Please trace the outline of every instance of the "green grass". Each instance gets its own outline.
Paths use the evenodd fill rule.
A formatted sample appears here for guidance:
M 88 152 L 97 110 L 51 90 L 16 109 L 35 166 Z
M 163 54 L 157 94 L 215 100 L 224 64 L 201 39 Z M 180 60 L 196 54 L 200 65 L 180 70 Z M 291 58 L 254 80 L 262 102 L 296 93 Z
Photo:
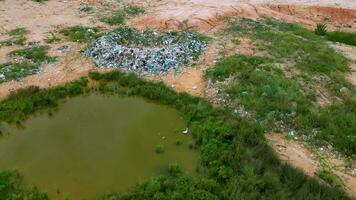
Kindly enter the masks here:
M 119 10 L 114 12 L 109 16 L 103 17 L 102 16 L 101 21 L 110 25 L 119 25 L 124 23 L 126 16 L 125 12 L 123 10 Z
M 334 32 L 329 32 L 326 34 L 326 38 L 331 41 L 336 42 L 338 42 L 350 45 L 356 46 L 356 33 L 352 33 L 336 31 L 332 31 Z
M 47 50 L 50 48 L 46 46 L 39 46 L 35 47 L 30 47 L 22 49 L 15 50 L 10 52 L 8 56 L 20 58 L 24 60 L 2 64 L 0 64 L 0 83 L 12 80 L 20 80 L 27 76 L 32 75 L 38 73 L 43 62 L 52 62 L 56 60 L 56 58 L 47 55 Z
M 21 36 L 17 37 L 13 37 L 9 39 L 4 41 L 0 41 L 0 47 L 3 46 L 7 46 L 18 45 L 22 46 L 25 45 L 26 41 L 26 38 L 24 36 Z
M 110 25 L 120 25 L 124 23 L 126 19 L 126 18 L 142 14 L 145 12 L 143 8 L 138 6 L 130 5 L 128 5 L 123 8 L 112 12 L 110 15 L 102 17 L 101 20 L 101 21 Z
M 132 16 L 139 15 L 145 13 L 145 11 L 143 7 L 133 5 L 129 5 L 127 6 L 123 9 L 125 13 Z
M 356 137 L 355 133 L 356 127 L 356 99 L 346 99 L 344 103 L 321 108 L 313 104 L 313 95 L 302 93 L 300 87 L 297 82 L 292 79 L 285 77 L 284 72 L 280 69 L 275 67 L 271 58 L 263 57 L 237 55 L 224 58 L 217 62 L 215 66 L 206 72 L 206 78 L 215 81 L 223 81 L 232 76 L 236 79 L 220 88 L 220 94 L 228 95 L 227 99 L 231 107 L 242 106 L 250 112 L 254 114 L 254 118 L 267 130 L 272 131 L 276 130 L 281 131 L 287 131 L 278 127 L 276 122 L 282 121 L 285 126 L 289 129 L 295 129 L 299 132 L 311 137 L 310 140 L 319 145 L 324 145 L 326 141 L 332 144 L 336 148 L 347 155 L 352 155 L 356 153 Z M 316 135 L 312 135 L 313 130 L 318 132 Z
M 16 28 L 7 32 L 8 35 L 12 37 L 8 39 L 3 41 L 0 41 L 0 47 L 3 46 L 21 45 L 21 46 L 25 45 L 26 39 L 24 35 L 27 31 L 25 28 Z
M 32 61 L 33 62 L 37 63 L 46 62 L 52 62 L 56 60 L 56 58 L 47 55 L 47 50 L 50 48 L 47 46 L 39 46 L 37 47 L 30 47 L 22 49 L 11 51 L 9 54 L 9 56 L 16 57 L 22 57 Z
M 315 175 L 324 181 L 328 184 L 336 187 L 340 187 L 340 188 L 342 187 L 342 183 L 340 179 L 334 174 L 333 173 L 326 170 L 320 170 L 316 172 Z
M 38 73 L 39 69 L 39 65 L 26 62 L 22 62 L 20 63 L 12 63 L 0 64 L 0 74 L 4 77 L 1 79 L 0 77 L 0 83 L 5 82 L 12 80 L 19 80 L 27 76 L 32 75 Z
M 61 41 L 61 39 L 56 36 L 52 33 L 51 32 L 51 36 L 46 38 L 45 41 L 46 43 L 50 44 L 55 43 Z
M 344 72 L 348 70 L 348 61 L 341 54 L 337 53 L 327 45 L 325 41 L 321 39 L 311 31 L 298 26 L 270 20 L 262 21 L 256 21 L 245 19 L 232 21 L 226 31 L 229 34 L 245 35 L 257 41 L 261 48 L 267 51 L 275 58 L 280 60 L 285 59 L 296 63 L 295 66 L 301 70 L 314 74 L 329 74 L 333 72 Z
M 162 83 L 149 82 L 139 78 L 133 74 L 124 74 L 117 71 L 104 74 L 92 72 L 89 77 L 95 78 L 97 85 L 88 86 L 86 78 L 61 86 L 46 90 L 41 90 L 34 87 L 17 91 L 8 98 L 0 103 L 0 121 L 14 122 L 19 123 L 28 118 L 32 113 L 56 106 L 58 101 L 69 96 L 79 95 L 93 91 L 105 94 L 118 94 L 122 96 L 133 96 L 142 97 L 177 109 L 187 122 L 190 132 L 193 137 L 201 159 L 197 176 L 187 176 L 176 166 L 171 166 L 168 174 L 153 177 L 142 182 L 124 193 L 104 195 L 101 199 L 105 200 L 162 199 L 193 199 L 197 200 L 238 199 L 277 199 L 281 200 L 306 199 L 321 199 L 325 200 L 332 199 L 336 200 L 350 199 L 340 188 L 321 183 L 286 164 L 279 161 L 265 140 L 263 130 L 258 124 L 239 117 L 233 116 L 229 110 L 213 106 L 201 98 L 191 96 L 185 93 L 177 93 Z M 7 186 L 0 186 L 0 194 L 5 197 L 16 195 L 22 195 L 22 190 L 7 189 L 13 182 L 7 178 L 0 177 L 0 183 Z M 16 182 L 11 188 L 16 188 L 20 183 Z
M 92 41 L 98 37 L 100 36 L 100 29 L 97 27 L 92 27 L 76 26 L 72 26 L 74 27 L 69 27 L 61 29 L 59 32 L 65 36 L 71 41 L 75 42 L 86 43 Z
M 21 27 L 13 29 L 9 31 L 8 30 L 8 35 L 13 36 L 21 36 L 23 35 L 28 31 L 24 28 L 19 28 Z

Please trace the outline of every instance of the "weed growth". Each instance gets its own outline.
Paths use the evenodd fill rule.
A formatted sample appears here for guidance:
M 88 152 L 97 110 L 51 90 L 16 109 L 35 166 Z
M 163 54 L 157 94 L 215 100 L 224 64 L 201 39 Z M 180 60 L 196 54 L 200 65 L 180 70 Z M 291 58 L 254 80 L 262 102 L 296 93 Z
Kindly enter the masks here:
M 326 38 L 331 41 L 336 42 L 338 42 L 350 45 L 356 46 L 356 33 L 352 33 L 337 31 L 332 31 L 334 32 L 329 32 L 326 34 Z
M 78 26 L 75 26 L 71 27 L 63 28 L 62 30 L 58 31 L 65 36 L 71 41 L 75 42 L 86 43 L 92 41 L 100 36 L 100 32 L 99 34 L 100 29 L 96 27 L 88 27 Z
M 20 80 L 25 77 L 31 75 L 38 73 L 39 69 L 39 65 L 34 64 L 26 62 L 21 62 L 23 63 L 12 63 L 0 64 L 0 83 L 12 80 Z
M 301 70 L 314 74 L 318 73 L 329 74 L 333 72 L 344 72 L 348 70 L 348 60 L 338 53 L 326 45 L 325 41 L 313 34 L 312 32 L 298 26 L 270 20 L 264 21 L 256 21 L 245 19 L 231 21 L 230 27 L 226 29 L 227 33 L 235 35 L 244 35 L 257 41 L 260 46 L 271 54 L 275 58 L 279 60 L 287 59 L 292 62 L 296 62 L 295 66 Z
M 51 32 L 51 36 L 46 38 L 45 41 L 46 43 L 50 44 L 55 43 L 61 41 L 61 39 L 56 36 L 52 33 Z
M 38 46 L 34 47 L 30 47 L 22 49 L 16 50 L 10 52 L 9 55 L 15 57 L 21 57 L 29 60 L 35 63 L 48 62 L 52 62 L 56 60 L 55 58 L 47 55 L 47 50 L 50 48 L 47 46 Z
M 24 28 L 15 28 L 15 29 L 8 31 L 8 34 L 11 38 L 8 39 L 3 41 L 0 41 L 0 47 L 3 46 L 21 45 L 21 46 L 25 45 L 26 39 L 24 36 L 24 34 L 28 31 Z
M 117 10 L 112 13 L 108 16 L 105 16 L 101 18 L 101 21 L 106 23 L 110 25 L 118 25 L 123 24 L 126 18 L 144 13 L 145 12 L 143 8 L 138 6 L 131 5 L 127 5 L 129 6 L 126 6 L 122 9 Z

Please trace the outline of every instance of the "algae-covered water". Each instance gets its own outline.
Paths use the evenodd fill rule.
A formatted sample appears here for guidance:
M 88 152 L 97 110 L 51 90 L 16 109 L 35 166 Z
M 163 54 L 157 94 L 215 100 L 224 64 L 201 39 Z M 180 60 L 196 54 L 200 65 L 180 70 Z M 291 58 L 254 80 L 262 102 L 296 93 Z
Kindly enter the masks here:
M 114 96 L 93 95 L 77 97 L 60 104 L 57 111 L 50 115 L 45 112 L 32 117 L 24 123 L 22 128 L 8 125 L 3 125 L 6 135 L 0 138 L 0 170 L 15 169 L 21 173 L 27 183 L 36 185 L 41 191 L 45 191 L 54 199 L 60 199 L 67 197 L 74 199 L 92 198 L 102 194 L 114 192 L 122 192 L 139 182 L 153 175 L 162 174 L 170 163 L 178 163 L 186 173 L 194 173 L 198 157 L 198 153 L 188 148 L 192 140 L 190 135 L 181 133 L 186 127 L 185 122 L 174 109 L 146 101 L 140 98 L 125 98 Z M 164 147 L 164 153 L 156 154 L 155 147 L 161 143 Z M 181 145 L 176 145 L 177 140 L 183 141 Z

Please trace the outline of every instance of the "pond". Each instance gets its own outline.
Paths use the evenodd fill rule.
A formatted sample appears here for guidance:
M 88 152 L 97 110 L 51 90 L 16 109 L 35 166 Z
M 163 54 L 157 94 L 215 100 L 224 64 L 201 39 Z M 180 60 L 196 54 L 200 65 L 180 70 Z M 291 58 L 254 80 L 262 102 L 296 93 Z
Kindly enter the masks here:
M 186 173 L 193 175 L 198 161 L 198 152 L 189 148 L 193 141 L 190 135 L 181 133 L 187 128 L 185 122 L 176 110 L 165 106 L 149 102 L 141 98 L 126 98 L 115 96 L 92 95 L 76 97 L 61 103 L 52 115 L 48 111 L 37 114 L 24 122 L 22 127 L 4 124 L 3 128 L 6 134 L 0 138 L 0 170 L 16 169 L 24 176 L 26 183 L 35 185 L 42 191 L 46 192 L 54 199 L 61 199 L 67 197 L 74 199 L 92 198 L 102 194 L 114 192 L 123 192 L 143 180 L 157 174 L 165 173 L 168 165 L 172 163 L 178 163 Z M 163 147 L 163 153 L 156 153 L 157 146 Z

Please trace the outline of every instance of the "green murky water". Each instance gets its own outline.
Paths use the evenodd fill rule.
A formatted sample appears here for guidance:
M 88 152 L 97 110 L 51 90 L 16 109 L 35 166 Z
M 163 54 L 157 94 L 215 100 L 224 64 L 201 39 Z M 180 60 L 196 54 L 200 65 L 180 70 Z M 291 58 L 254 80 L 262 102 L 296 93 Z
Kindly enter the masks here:
M 122 98 L 114 96 L 89 95 L 85 97 L 76 97 L 60 105 L 58 110 L 52 116 L 47 113 L 39 114 L 26 121 L 21 129 L 8 126 L 4 126 L 8 135 L 0 139 L 0 170 L 9 169 L 17 169 L 25 178 L 26 182 L 36 185 L 42 191 L 48 192 L 53 199 L 61 199 L 67 195 L 72 199 L 82 199 L 116 191 L 121 192 L 150 176 L 160 174 L 171 163 L 178 163 L 187 173 L 194 173 L 198 157 L 198 153 L 188 148 L 188 144 L 192 142 L 191 136 L 182 134 L 187 125 L 174 109 L 164 106 L 151 103 L 139 98 Z M 164 154 L 155 153 L 156 144 L 164 144 Z M 181 140 L 183 144 L 178 146 L 175 144 L 176 140 Z

